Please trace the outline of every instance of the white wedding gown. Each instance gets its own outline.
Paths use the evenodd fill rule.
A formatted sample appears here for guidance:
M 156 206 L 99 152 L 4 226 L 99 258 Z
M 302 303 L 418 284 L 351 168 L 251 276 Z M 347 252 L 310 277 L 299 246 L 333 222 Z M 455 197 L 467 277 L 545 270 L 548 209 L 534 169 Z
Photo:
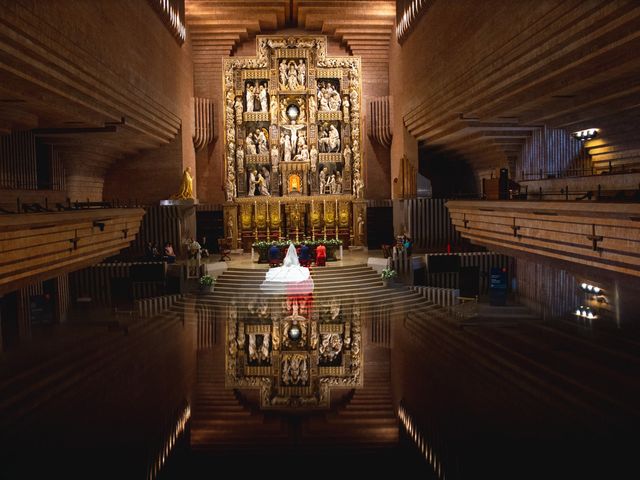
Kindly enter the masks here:
M 313 292 L 314 284 L 308 268 L 300 266 L 294 243 L 290 243 L 282 266 L 269 269 L 265 275 L 265 279 L 261 285 L 261 290 L 268 293 L 295 295 L 307 294 Z

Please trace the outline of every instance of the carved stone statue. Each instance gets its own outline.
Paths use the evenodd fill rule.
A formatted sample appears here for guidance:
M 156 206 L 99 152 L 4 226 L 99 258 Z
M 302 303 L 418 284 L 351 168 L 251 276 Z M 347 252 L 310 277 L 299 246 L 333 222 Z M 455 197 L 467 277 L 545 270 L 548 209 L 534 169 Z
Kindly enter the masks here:
M 245 140 L 245 145 L 246 153 L 250 155 L 254 155 L 257 153 L 255 140 L 254 139 L 254 135 L 252 132 L 248 132 L 246 137 Z
M 262 170 L 262 175 L 264 179 L 264 183 L 267 191 L 269 192 L 271 188 L 270 181 L 270 173 L 267 167 L 263 165 Z
M 329 152 L 340 152 L 340 138 L 339 133 L 335 125 L 330 125 L 328 133 L 329 137 Z
M 281 136 L 281 144 L 283 148 L 283 158 L 285 162 L 287 162 L 291 161 L 292 148 L 291 143 L 290 136 L 287 134 L 283 135 L 285 136 Z
M 304 88 L 305 84 L 306 72 L 306 67 L 303 60 L 301 58 L 297 67 L 298 78 L 298 82 L 301 87 Z
M 246 99 L 246 110 L 249 114 L 249 112 L 254 112 L 255 90 L 254 92 L 255 88 L 253 85 L 249 84 L 247 87 L 245 95 Z
M 301 160 L 304 161 L 309 161 L 309 153 L 308 148 L 306 144 L 303 144 L 300 151 Z M 303 138 L 305 137 L 300 137 Z
M 355 195 L 356 198 L 358 199 L 362 198 L 362 190 L 364 186 L 364 184 L 360 178 L 360 176 L 359 172 L 354 173 L 353 187 L 353 191 Z
M 311 170 L 313 172 L 315 172 L 317 167 L 318 156 L 318 152 L 315 145 L 312 145 L 311 148 L 309 156 L 310 156 Z
M 342 192 L 342 175 L 340 171 L 336 171 L 335 175 L 334 184 L 332 191 L 333 194 L 341 194 Z
M 243 111 L 242 99 L 239 95 L 235 100 L 234 106 L 235 112 L 235 116 L 236 124 L 241 126 L 243 119 L 242 117 Z
M 263 82 L 259 87 L 258 97 L 260 102 L 261 109 L 259 110 L 262 112 L 268 112 L 268 98 L 266 86 Z
M 310 96 L 309 99 L 309 122 L 314 123 L 315 123 L 316 119 L 317 104 L 316 97 L 314 96 Z
M 328 169 L 325 165 L 319 174 L 320 194 L 324 194 L 327 180 L 327 175 Z
M 286 135 L 285 138 L 288 137 L 290 138 L 291 150 L 292 155 L 295 155 L 297 153 L 298 141 L 298 131 L 306 127 L 303 125 L 297 125 L 292 121 L 292 125 L 283 125 L 281 128 L 289 132 L 289 135 Z
M 234 225 L 233 220 L 230 215 L 227 224 L 227 238 L 231 239 L 233 238 L 234 230 Z
M 248 186 L 248 196 L 254 196 L 255 194 L 255 189 L 258 184 L 257 174 L 257 170 L 253 169 L 250 173 L 249 177 Z
M 333 194 L 335 193 L 335 174 L 332 174 L 327 178 L 325 186 L 325 190 L 328 190 L 328 193 Z
M 358 213 L 357 226 L 357 235 L 358 239 L 361 244 L 364 244 L 364 220 L 361 212 Z
M 281 89 L 286 87 L 287 83 L 288 75 L 288 68 L 287 63 L 285 59 L 282 59 L 279 66 L 279 71 L 280 87 Z
M 345 96 L 342 104 L 343 114 L 343 119 L 344 123 L 350 123 L 350 115 L 349 110 L 350 104 L 348 96 Z
M 256 183 L 258 187 L 259 191 L 259 195 L 267 196 L 271 196 L 265 179 L 261 173 L 258 173 L 256 179 Z
M 349 171 L 351 168 L 351 166 L 352 152 L 348 144 L 344 147 L 343 154 L 342 153 L 344 165 L 345 170 Z
M 265 129 L 261 129 L 263 130 L 256 130 L 256 142 L 258 147 L 258 151 L 257 153 L 262 155 L 264 154 L 268 154 L 269 152 L 267 142 L 267 137 L 265 133 Z
M 270 154 L 271 164 L 274 169 L 274 170 L 278 167 L 280 154 L 279 153 L 278 147 L 274 144 L 275 145 L 272 145 Z
M 236 150 L 236 156 L 237 170 L 239 171 L 243 171 L 244 169 L 244 159 L 245 155 L 244 151 L 242 147 L 238 147 Z
M 278 102 L 277 97 L 276 95 L 272 95 L 270 101 L 270 111 L 271 123 L 275 123 L 277 122 L 278 114 Z
M 231 170 L 228 174 L 227 181 L 225 187 L 225 196 L 227 202 L 232 202 L 236 195 L 235 176 Z
M 300 86 L 298 79 L 298 73 L 296 65 L 294 61 L 290 61 L 288 69 L 287 86 L 289 90 L 299 90 Z

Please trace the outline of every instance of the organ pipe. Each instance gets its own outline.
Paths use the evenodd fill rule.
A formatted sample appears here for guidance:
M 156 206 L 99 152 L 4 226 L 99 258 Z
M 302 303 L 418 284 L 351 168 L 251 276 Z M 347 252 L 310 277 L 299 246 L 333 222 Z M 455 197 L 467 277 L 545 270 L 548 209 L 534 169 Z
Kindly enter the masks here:
M 194 97 L 195 132 L 194 133 L 193 140 L 196 151 L 199 151 L 209 144 L 213 143 L 215 141 L 214 130 L 214 104 L 212 100 L 207 98 Z

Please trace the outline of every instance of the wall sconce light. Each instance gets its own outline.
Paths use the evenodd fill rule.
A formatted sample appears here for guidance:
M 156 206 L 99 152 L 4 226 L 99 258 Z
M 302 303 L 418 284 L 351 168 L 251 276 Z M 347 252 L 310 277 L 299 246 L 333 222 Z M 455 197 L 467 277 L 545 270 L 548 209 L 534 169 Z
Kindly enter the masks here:
M 573 132 L 572 135 L 575 138 L 581 141 L 586 141 L 590 140 L 594 138 L 598 135 L 599 131 L 599 129 L 595 128 L 590 128 L 592 129 L 587 129 L 579 131 Z
M 582 290 L 588 293 L 596 295 L 599 295 L 604 290 L 599 287 L 589 284 L 583 282 L 580 286 Z
M 598 318 L 594 311 L 589 307 L 580 306 L 580 307 L 576 309 L 574 313 L 577 317 L 584 318 L 591 320 Z

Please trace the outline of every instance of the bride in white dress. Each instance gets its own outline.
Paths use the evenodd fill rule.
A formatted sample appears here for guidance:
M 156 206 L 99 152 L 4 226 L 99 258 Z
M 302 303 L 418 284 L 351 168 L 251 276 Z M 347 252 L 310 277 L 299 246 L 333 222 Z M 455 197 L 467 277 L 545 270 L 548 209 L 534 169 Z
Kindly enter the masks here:
M 266 274 L 265 279 L 260 287 L 262 291 L 275 294 L 300 295 L 313 292 L 314 284 L 310 274 L 309 268 L 300 266 L 294 243 L 290 243 L 282 266 L 269 269 Z

